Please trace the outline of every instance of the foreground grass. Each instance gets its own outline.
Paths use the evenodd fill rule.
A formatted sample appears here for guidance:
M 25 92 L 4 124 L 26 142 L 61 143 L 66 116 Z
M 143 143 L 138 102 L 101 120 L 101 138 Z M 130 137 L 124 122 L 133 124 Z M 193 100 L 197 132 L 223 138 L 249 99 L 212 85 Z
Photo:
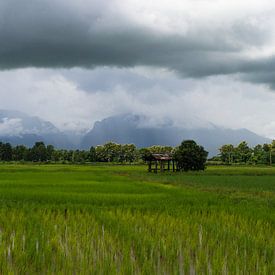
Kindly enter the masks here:
M 76 166 L 50 165 L 46 166 L 30 165 L 0 165 L 0 274 L 51 274 L 55 273 L 70 274 L 187 274 L 191 273 L 218 274 L 274 274 L 275 267 L 275 168 L 237 167 L 210 167 L 204 173 L 148 174 L 144 166 Z

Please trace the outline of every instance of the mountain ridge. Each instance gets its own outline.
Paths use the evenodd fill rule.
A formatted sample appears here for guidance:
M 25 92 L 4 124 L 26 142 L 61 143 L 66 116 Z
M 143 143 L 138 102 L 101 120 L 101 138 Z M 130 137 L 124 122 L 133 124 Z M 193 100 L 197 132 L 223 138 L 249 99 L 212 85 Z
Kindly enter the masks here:
M 30 116 L 22 112 L 9 110 L 0 110 L 0 140 L 3 142 L 8 142 L 14 145 L 24 145 L 30 147 L 37 141 L 42 141 L 47 144 L 51 144 L 57 147 L 64 148 L 71 148 L 73 147 L 65 133 L 61 132 L 55 125 L 50 122 L 42 119 L 36 116 Z
M 156 127 L 152 126 L 143 127 L 138 115 L 125 114 L 127 115 L 120 115 L 107 118 L 95 123 L 93 128 L 84 136 L 81 144 L 81 148 L 86 149 L 91 146 L 95 146 L 110 141 L 121 143 L 133 143 L 138 147 L 146 147 L 154 145 L 164 145 L 177 146 L 183 139 L 193 139 L 197 142 L 205 147 L 209 151 L 210 155 L 214 155 L 218 153 L 218 148 L 224 144 L 230 143 L 237 144 L 245 139 L 251 146 L 270 142 L 270 139 L 258 135 L 244 128 L 235 130 L 225 128 L 210 124 L 206 127 L 183 128 L 170 125 L 163 127 Z
M 218 153 L 218 149 L 221 145 L 230 143 L 235 144 L 245 140 L 252 146 L 270 142 L 270 139 L 260 136 L 244 128 L 235 130 L 217 126 L 211 123 L 204 123 L 205 127 L 177 127 L 169 120 L 162 121 L 158 124 L 154 124 L 153 120 L 143 115 L 131 114 L 125 114 L 108 117 L 94 123 L 93 127 L 85 134 L 78 135 L 61 131 L 53 124 L 38 117 L 30 116 L 22 112 L 6 110 L 0 110 L 0 140 L 3 142 L 9 142 L 13 145 L 17 145 L 22 144 L 31 147 L 37 141 L 42 141 L 47 144 L 51 144 L 58 148 L 67 149 L 88 149 L 92 146 L 103 144 L 109 141 L 120 143 L 134 143 L 138 148 L 156 145 L 164 145 L 177 146 L 183 139 L 193 139 L 197 142 L 202 145 L 210 152 L 210 156 Z

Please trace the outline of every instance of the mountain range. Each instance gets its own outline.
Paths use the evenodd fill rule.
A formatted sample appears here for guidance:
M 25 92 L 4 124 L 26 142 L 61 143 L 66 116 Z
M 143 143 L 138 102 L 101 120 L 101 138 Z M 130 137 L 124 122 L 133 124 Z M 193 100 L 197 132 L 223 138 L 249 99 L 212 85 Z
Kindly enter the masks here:
M 218 153 L 218 148 L 224 144 L 237 144 L 244 140 L 245 140 L 252 146 L 270 142 L 269 139 L 258 135 L 246 129 L 238 129 L 236 130 L 219 127 L 209 123 L 205 127 L 191 128 L 176 127 L 168 124 L 156 127 L 144 125 L 147 118 L 137 115 L 127 114 L 107 118 L 95 123 L 93 128 L 83 137 L 81 145 L 82 148 L 87 148 L 92 145 L 102 144 L 109 141 L 113 141 L 119 143 L 133 143 L 139 147 L 145 147 L 155 145 L 166 145 L 175 146 L 180 144 L 182 140 L 191 139 L 204 146 L 209 153 L 210 156 Z
M 0 141 L 5 142 L 9 142 L 13 145 L 24 145 L 30 147 L 37 141 L 43 141 L 47 144 L 51 144 L 57 147 L 62 148 L 72 148 L 73 144 L 69 140 L 68 136 L 53 125 L 51 122 L 40 119 L 42 118 L 27 115 L 27 114 L 21 112 L 8 110 L 0 110 Z
M 198 143 L 204 146 L 211 156 L 218 153 L 218 149 L 221 145 L 230 143 L 235 144 L 245 140 L 252 146 L 270 142 L 270 139 L 258 135 L 246 129 L 240 129 L 234 130 L 221 127 L 208 123 L 207 125 L 193 128 L 187 127 L 176 127 L 171 123 L 155 126 L 146 124 L 148 117 L 131 114 L 126 114 L 109 117 L 95 123 L 93 127 L 85 134 L 81 138 L 72 136 L 65 132 L 61 131 L 50 122 L 37 117 L 32 117 L 18 111 L 0 110 L 0 140 L 3 142 L 10 142 L 12 145 L 23 144 L 27 146 L 31 146 L 37 141 L 43 141 L 47 144 L 51 144 L 58 148 L 71 149 L 79 148 L 84 149 L 111 141 L 124 144 L 127 143 L 133 143 L 138 147 L 145 147 L 153 145 L 166 145 L 177 146 L 182 140 L 189 139 L 193 139 Z

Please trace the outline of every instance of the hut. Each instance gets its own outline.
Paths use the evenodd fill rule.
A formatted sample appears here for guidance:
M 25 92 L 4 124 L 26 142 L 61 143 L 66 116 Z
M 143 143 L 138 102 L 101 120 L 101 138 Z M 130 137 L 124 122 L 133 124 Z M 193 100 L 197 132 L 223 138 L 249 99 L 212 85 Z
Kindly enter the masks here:
M 176 171 L 176 165 L 175 161 L 172 156 L 173 155 L 167 154 L 152 154 L 150 159 L 148 161 L 148 172 L 152 172 L 157 173 L 158 171 L 162 172 L 167 171 Z

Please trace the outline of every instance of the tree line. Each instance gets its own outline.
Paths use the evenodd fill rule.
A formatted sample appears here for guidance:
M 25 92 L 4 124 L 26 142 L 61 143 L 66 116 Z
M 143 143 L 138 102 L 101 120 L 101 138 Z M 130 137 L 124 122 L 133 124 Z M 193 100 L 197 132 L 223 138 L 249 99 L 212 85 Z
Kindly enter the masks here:
M 269 144 L 262 144 L 264 145 L 259 144 L 251 148 L 246 141 L 243 141 L 236 146 L 229 144 L 224 145 L 219 148 L 219 155 L 211 159 L 215 161 L 220 161 L 225 164 L 267 164 L 272 165 L 275 161 L 275 139 Z
M 0 142 L 0 161 L 33 162 L 49 162 L 72 163 L 103 162 L 130 163 L 150 160 L 152 154 L 170 154 L 179 159 L 180 158 L 179 149 L 182 147 L 162 146 L 158 145 L 139 149 L 133 144 L 119 144 L 112 142 L 105 143 L 104 145 L 93 146 L 88 150 L 73 150 L 57 149 L 50 145 L 45 145 L 44 142 L 37 142 L 30 148 L 23 145 L 13 146 L 9 143 Z M 235 146 L 231 144 L 226 144 L 220 147 L 218 155 L 209 160 L 215 161 L 225 164 L 275 164 L 275 139 L 269 144 L 259 144 L 251 148 L 245 140 Z M 190 148 L 196 146 L 192 141 L 185 141 L 184 145 Z M 189 158 L 191 159 L 196 159 L 197 155 L 196 154 Z
M 204 170 L 208 152 L 206 152 L 202 146 L 196 144 L 196 142 L 192 140 L 185 140 L 178 147 L 164 146 L 158 145 L 139 149 L 133 144 L 118 144 L 113 142 L 109 142 L 95 147 L 92 146 L 89 150 L 67 150 L 57 149 L 50 145 L 45 145 L 44 142 L 36 142 L 33 147 L 29 148 L 23 145 L 13 146 L 9 143 L 4 143 L 0 142 L 0 161 L 11 162 L 9 161 L 22 162 L 36 162 L 71 163 L 107 162 L 123 163 L 144 162 L 152 161 L 154 159 L 153 154 L 169 154 L 177 164 L 177 169 L 186 171 L 191 170 Z
M 118 144 L 113 142 L 109 142 L 105 144 L 94 147 L 93 146 L 88 150 L 73 150 L 57 149 L 52 145 L 45 145 L 44 142 L 37 142 L 30 148 L 23 145 L 13 146 L 9 143 L 0 142 L 0 161 L 11 162 L 9 161 L 24 162 L 50 162 L 73 163 L 102 162 L 132 163 L 133 162 L 143 161 L 147 159 L 148 155 L 155 153 L 171 153 L 175 148 L 168 146 L 153 146 L 146 148 L 139 149 L 133 144 Z

